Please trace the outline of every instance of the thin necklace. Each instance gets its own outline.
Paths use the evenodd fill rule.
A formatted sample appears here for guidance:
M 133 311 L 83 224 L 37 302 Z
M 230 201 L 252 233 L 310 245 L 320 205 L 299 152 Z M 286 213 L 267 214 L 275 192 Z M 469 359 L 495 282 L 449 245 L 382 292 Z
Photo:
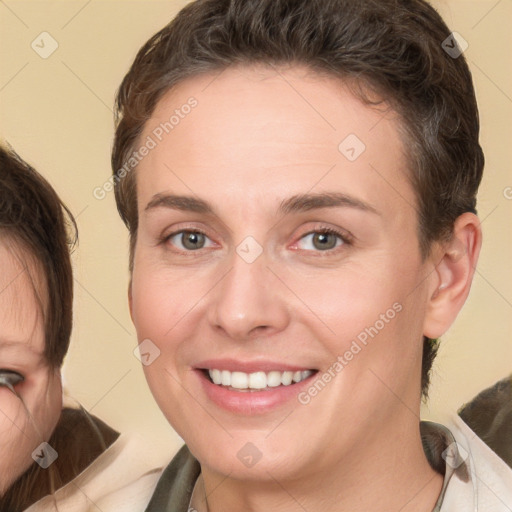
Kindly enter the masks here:
M 204 512 L 209 512 L 209 506 L 206 492 L 205 483 L 201 473 L 194 486 L 192 493 L 192 497 L 189 509 L 188 508 L 189 512 L 199 512 L 203 512 L 203 507 L 201 506 L 200 511 L 196 510 L 193 505 L 193 502 L 196 501 L 196 502 L 200 500 L 197 491 L 199 490 L 198 485 L 199 484 L 198 480 L 200 479 L 202 482 L 202 488 L 204 496 L 202 501 L 206 504 L 206 509 Z M 198 505 L 200 503 L 195 503 Z
M 206 512 L 209 512 L 209 508 L 206 491 L 204 479 L 201 474 L 202 485 L 203 483 L 204 500 L 206 504 Z

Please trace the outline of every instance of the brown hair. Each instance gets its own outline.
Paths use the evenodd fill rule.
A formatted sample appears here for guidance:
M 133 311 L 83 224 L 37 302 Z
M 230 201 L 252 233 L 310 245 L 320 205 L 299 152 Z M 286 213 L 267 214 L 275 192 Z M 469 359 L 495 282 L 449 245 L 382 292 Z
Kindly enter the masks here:
M 197 0 L 183 8 L 175 19 L 147 41 L 139 51 L 117 94 L 116 105 L 116 131 L 112 155 L 113 180 L 118 211 L 130 231 L 130 270 L 132 270 L 138 223 L 135 172 L 126 172 L 125 166 L 145 125 L 162 95 L 179 82 L 191 76 L 240 64 L 305 65 L 313 70 L 344 79 L 358 97 L 367 103 L 377 104 L 369 98 L 380 97 L 400 115 L 406 138 L 411 180 L 417 195 L 418 211 L 418 237 L 422 256 L 427 257 L 433 241 L 451 238 L 454 220 L 464 212 L 476 212 L 476 195 L 483 171 L 484 157 L 478 140 L 479 118 L 471 74 L 463 55 L 453 59 L 441 46 L 450 37 L 450 31 L 433 7 L 421 0 Z M 426 397 L 431 366 L 437 349 L 437 341 L 424 338 L 422 392 Z
M 37 299 L 41 305 L 45 323 L 45 357 L 51 369 L 61 367 L 69 346 L 72 324 L 73 280 L 70 254 L 78 239 L 76 223 L 70 211 L 61 201 L 52 187 L 38 172 L 25 162 L 11 149 L 7 150 L 0 145 L 0 237 L 9 243 L 9 249 L 26 264 L 32 259 L 36 262 L 36 268 L 31 271 L 41 272 L 45 287 L 37 286 L 40 280 L 29 274 Z M 60 456 L 49 468 L 43 469 L 35 461 L 14 481 L 0 498 L 0 511 L 20 512 L 48 494 L 54 495 L 55 491 L 69 482 L 79 474 L 109 446 L 116 440 L 119 434 L 81 407 L 77 409 L 63 408 L 57 425 L 48 441 Z
M 12 241 L 17 250 L 21 252 L 27 251 L 38 263 L 46 284 L 46 295 L 44 299 L 39 295 L 43 292 L 34 285 L 34 290 L 40 303 L 45 306 L 43 310 L 45 329 L 45 357 L 51 367 L 60 367 L 68 350 L 72 325 L 73 281 L 70 254 L 70 249 L 77 243 L 77 233 L 75 221 L 70 211 L 61 201 L 49 183 L 34 169 L 20 158 L 12 149 L 8 150 L 0 145 L 0 235 Z
M 59 511 L 58 502 L 55 496 L 56 491 L 73 480 L 119 437 L 119 433 L 112 429 L 106 424 L 81 407 L 77 409 L 67 408 L 63 409 L 58 423 L 48 442 L 59 455 L 49 468 L 44 469 L 35 462 L 8 488 L 4 495 L 0 495 L 0 511 L 19 512 L 23 511 L 47 495 L 53 494 L 55 508 L 51 509 Z

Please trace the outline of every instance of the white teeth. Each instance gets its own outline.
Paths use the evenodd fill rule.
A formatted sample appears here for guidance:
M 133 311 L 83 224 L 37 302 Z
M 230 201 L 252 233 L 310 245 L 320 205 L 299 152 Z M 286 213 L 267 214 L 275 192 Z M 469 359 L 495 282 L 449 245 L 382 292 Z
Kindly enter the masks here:
M 230 386 L 231 384 L 231 372 L 225 370 L 221 372 L 221 384 L 225 386 Z
M 281 384 L 287 386 L 291 384 L 293 379 L 293 372 L 289 371 L 284 371 L 281 377 Z
M 231 375 L 231 387 L 238 389 L 246 389 L 248 388 L 249 376 L 248 374 L 240 372 L 232 372 Z
M 268 386 L 267 385 L 267 377 L 265 373 L 263 372 L 257 372 L 249 375 L 249 378 L 248 387 L 252 389 L 263 389 Z
M 210 376 L 215 384 L 222 384 L 222 375 L 220 371 L 220 370 L 215 369 L 210 371 Z
M 214 384 L 230 387 L 237 389 L 261 389 L 278 387 L 279 385 L 288 386 L 294 383 L 298 383 L 312 375 L 313 371 L 309 370 L 297 371 L 271 371 L 267 373 L 260 371 L 249 374 L 242 372 L 231 372 L 226 370 L 212 369 L 209 372 L 210 377 Z
M 276 387 L 281 385 L 281 372 L 277 371 L 271 371 L 266 375 L 267 385 L 269 387 Z

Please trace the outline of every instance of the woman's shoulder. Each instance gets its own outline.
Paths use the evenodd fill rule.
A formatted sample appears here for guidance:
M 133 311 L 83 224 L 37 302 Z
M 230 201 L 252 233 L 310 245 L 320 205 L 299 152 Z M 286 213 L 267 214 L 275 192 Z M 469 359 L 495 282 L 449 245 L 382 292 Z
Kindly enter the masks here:
M 62 410 L 58 423 L 46 445 L 53 455 L 51 465 L 47 466 L 36 463 L 35 459 L 31 466 L 14 482 L 0 500 L 0 510 L 5 511 L 16 511 L 25 509 L 45 496 L 64 486 L 71 481 L 85 469 L 119 438 L 119 433 L 98 418 L 88 413 L 82 408 L 66 408 Z M 45 449 L 40 445 L 41 450 Z
M 139 435 L 121 434 L 85 468 L 71 480 L 54 493 L 46 496 L 28 508 L 26 512 L 50 512 L 61 510 L 68 512 L 83 512 L 100 509 L 104 512 L 110 511 L 114 512 L 142 510 L 149 500 L 165 466 L 171 455 L 158 451 Z M 70 452 L 71 456 L 76 456 L 75 450 L 87 450 L 87 437 L 82 437 L 79 443 L 81 447 L 75 448 Z M 67 457 L 65 450 L 59 456 Z

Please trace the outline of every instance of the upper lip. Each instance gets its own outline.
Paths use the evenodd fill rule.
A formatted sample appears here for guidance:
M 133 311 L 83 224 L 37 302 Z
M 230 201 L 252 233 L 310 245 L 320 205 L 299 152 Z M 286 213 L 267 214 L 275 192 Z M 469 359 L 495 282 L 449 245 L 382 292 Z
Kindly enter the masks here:
M 212 359 L 201 361 L 193 366 L 202 370 L 212 370 L 210 369 L 226 370 L 232 372 L 239 371 L 247 374 L 258 372 L 283 371 L 295 371 L 312 370 L 313 368 L 306 366 L 268 360 L 246 360 L 246 361 L 227 358 L 221 359 Z

